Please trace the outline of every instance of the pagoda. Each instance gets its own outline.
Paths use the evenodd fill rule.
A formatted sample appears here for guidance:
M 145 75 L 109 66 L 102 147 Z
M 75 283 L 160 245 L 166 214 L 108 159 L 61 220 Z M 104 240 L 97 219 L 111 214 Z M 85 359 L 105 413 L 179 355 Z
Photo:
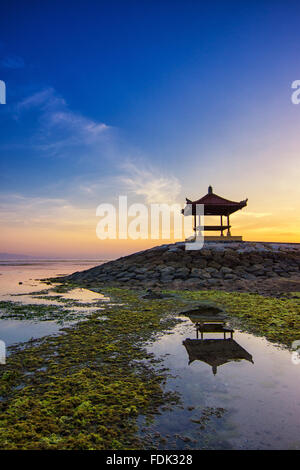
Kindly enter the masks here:
M 233 339 L 234 330 L 226 324 L 226 315 L 219 308 L 209 305 L 204 305 L 195 308 L 184 313 L 194 325 L 196 332 L 196 339 L 186 338 L 182 343 L 187 351 L 189 359 L 188 365 L 195 361 L 205 362 L 212 367 L 212 371 L 214 375 L 217 373 L 217 368 L 222 365 L 234 361 L 238 361 L 245 360 L 254 363 L 251 354 L 247 351 Z M 204 334 L 216 335 L 223 334 L 224 338 L 214 338 L 204 339 Z M 226 338 L 226 334 L 230 334 L 230 338 Z M 199 332 L 201 335 L 201 339 L 199 339 Z
M 183 341 L 183 344 L 187 351 L 189 360 L 188 365 L 195 361 L 199 361 L 204 362 L 212 367 L 213 374 L 216 375 L 218 367 L 224 364 L 234 361 L 234 362 L 244 360 L 254 363 L 252 356 L 241 346 L 237 342 L 231 338 L 227 339 L 192 339 L 188 338 Z
M 186 198 L 186 206 L 181 212 L 186 216 L 192 215 L 194 218 L 194 226 L 193 228 L 196 235 L 198 231 L 204 230 L 205 231 L 220 231 L 220 236 L 205 236 L 205 240 L 218 241 L 242 241 L 242 236 L 231 236 L 230 215 L 246 206 L 248 199 L 237 202 L 226 199 L 214 193 L 212 186 L 209 186 L 207 194 L 199 199 L 194 201 Z M 220 225 L 211 225 L 197 226 L 197 205 L 204 205 L 204 216 L 220 216 Z M 226 223 L 223 225 L 223 216 L 226 217 Z M 223 232 L 227 230 L 226 238 Z

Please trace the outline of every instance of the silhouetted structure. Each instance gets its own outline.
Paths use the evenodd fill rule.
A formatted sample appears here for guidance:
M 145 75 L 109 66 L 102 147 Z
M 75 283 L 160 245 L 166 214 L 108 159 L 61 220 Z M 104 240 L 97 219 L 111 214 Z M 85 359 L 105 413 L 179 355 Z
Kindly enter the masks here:
M 207 194 L 195 201 L 192 201 L 186 197 L 186 202 L 187 206 L 181 211 L 185 216 L 194 215 L 194 231 L 200 230 L 201 231 L 201 227 L 197 226 L 197 222 L 196 218 L 197 214 L 197 204 L 204 204 L 204 216 L 220 216 L 220 225 L 205 225 L 202 230 L 207 231 L 220 231 L 222 238 L 224 230 L 227 230 L 227 237 L 231 237 L 230 227 L 231 229 L 230 220 L 230 215 L 246 206 L 248 199 L 238 202 L 232 201 L 219 196 L 213 193 L 213 187 L 209 186 Z M 227 217 L 227 224 L 223 225 L 223 216 Z M 241 239 L 241 237 L 234 237 L 234 239 Z M 218 236 L 213 238 L 219 238 Z
M 196 339 L 187 338 L 183 343 L 189 356 L 189 365 L 196 360 L 204 362 L 210 365 L 215 376 L 217 372 L 217 367 L 224 364 L 232 361 L 236 361 L 244 359 L 253 363 L 252 356 L 241 346 L 233 339 L 234 330 L 226 325 L 226 318 L 223 312 L 216 307 L 212 306 L 199 307 L 184 313 L 194 323 L 196 334 Z M 205 333 L 223 333 L 223 339 L 204 339 Z M 226 339 L 226 333 L 230 333 L 230 338 Z M 199 332 L 201 335 L 201 339 L 199 339 Z
M 196 325 L 196 332 L 197 340 L 199 337 L 199 331 L 201 335 L 201 339 L 203 339 L 204 335 L 204 333 L 223 333 L 224 337 L 225 340 L 226 338 L 226 333 L 230 333 L 230 337 L 233 338 L 233 334 L 234 330 L 225 326 L 225 322 L 209 321 L 210 322 L 207 321 L 203 322 L 197 322 Z
M 187 351 L 189 358 L 189 365 L 196 360 L 204 362 L 211 366 L 214 376 L 217 372 L 217 367 L 232 361 L 238 361 L 244 359 L 252 363 L 254 363 L 251 355 L 241 346 L 234 340 L 232 338 L 228 339 L 207 339 L 203 340 L 187 338 L 183 343 Z

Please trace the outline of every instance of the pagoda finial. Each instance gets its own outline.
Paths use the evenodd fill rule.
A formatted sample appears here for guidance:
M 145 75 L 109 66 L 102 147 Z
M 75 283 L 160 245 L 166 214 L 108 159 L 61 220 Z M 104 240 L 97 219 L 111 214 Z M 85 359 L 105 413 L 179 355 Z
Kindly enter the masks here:
M 208 187 L 208 194 L 213 194 L 213 189 L 211 185 Z

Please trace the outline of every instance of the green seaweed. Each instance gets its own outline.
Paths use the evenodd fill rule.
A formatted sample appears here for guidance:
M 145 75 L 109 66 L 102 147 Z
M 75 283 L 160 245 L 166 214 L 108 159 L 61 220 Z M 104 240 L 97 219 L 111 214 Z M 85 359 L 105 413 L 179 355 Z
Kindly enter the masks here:
M 3 319 L 20 320 L 43 321 L 55 321 L 59 324 L 63 324 L 70 321 L 77 321 L 86 318 L 86 314 L 79 311 L 69 309 L 59 305 L 37 304 L 23 304 L 20 302 L 4 301 L 0 301 L 0 318 Z M 77 305 L 76 303 L 67 304 L 70 307 L 76 307 L 78 306 L 83 307 L 87 306 L 90 307 L 90 304 L 82 305 L 84 304 Z
M 164 392 L 163 387 L 168 372 L 156 372 L 157 360 L 145 350 L 145 342 L 154 337 L 156 333 L 174 325 L 178 320 L 170 318 L 163 325 L 159 322 L 166 312 L 175 309 L 169 300 L 153 301 L 141 301 L 138 295 L 125 290 L 111 289 L 108 293 L 123 305 L 108 305 L 101 311 L 109 320 L 104 322 L 95 313 L 85 321 L 64 329 L 63 335 L 47 337 L 10 347 L 10 355 L 6 365 L 1 368 L 0 394 L 2 398 L 0 405 L 1 416 L 0 433 L 1 449 L 131 449 L 143 446 L 141 439 L 137 437 L 137 418 L 141 413 L 150 417 L 157 413 L 160 406 L 167 402 L 174 404 L 178 401 L 177 395 Z M 177 302 L 177 311 L 185 306 L 186 302 Z
M 170 371 L 157 369 L 160 361 L 146 351 L 145 343 L 155 339 L 157 334 L 172 328 L 180 320 L 179 313 L 202 302 L 209 302 L 226 310 L 229 319 L 248 331 L 265 336 L 268 340 L 289 346 L 293 340 L 300 338 L 300 300 L 297 295 L 279 299 L 246 293 L 227 293 L 223 291 L 166 291 L 171 297 L 156 300 L 142 299 L 142 292 L 114 288 L 100 288 L 101 292 L 111 298 L 112 302 L 104 303 L 102 309 L 89 315 L 86 320 L 64 329 L 62 335 L 46 337 L 11 347 L 7 364 L 1 367 L 0 400 L 0 449 L 136 449 L 145 447 L 146 443 L 138 433 L 137 418 L 142 415 L 150 422 L 154 416 L 166 407 L 178 405 L 181 396 L 165 392 L 163 387 Z M 47 319 L 51 308 L 54 316 L 68 314 L 53 305 L 43 309 L 40 304 L 37 309 L 42 320 L 43 314 Z M 194 418 L 201 428 L 213 413 L 210 409 L 206 415 Z M 104 323 L 99 316 L 99 312 L 108 319 Z M 66 284 L 63 289 L 69 289 L 75 286 Z M 221 419 L 221 412 L 216 417 Z
M 290 347 L 292 342 L 300 339 L 300 298 L 296 295 L 279 298 L 268 297 L 257 294 L 217 291 L 182 291 L 184 292 L 170 291 L 182 300 L 188 300 L 192 302 L 207 301 L 212 302 L 217 306 L 221 308 L 225 308 L 230 320 L 242 329 L 255 334 L 266 337 L 269 341 L 278 343 Z

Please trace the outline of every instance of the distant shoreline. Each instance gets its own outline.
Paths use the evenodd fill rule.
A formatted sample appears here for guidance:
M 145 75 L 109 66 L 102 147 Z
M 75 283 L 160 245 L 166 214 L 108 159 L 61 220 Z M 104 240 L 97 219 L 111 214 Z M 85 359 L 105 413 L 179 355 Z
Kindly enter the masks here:
M 124 254 L 124 255 L 111 258 L 66 258 L 50 257 L 52 258 L 42 257 L 40 258 L 33 255 L 21 255 L 5 253 L 0 253 L 0 263 L 9 262 L 79 262 L 107 262 L 135 254 L 135 253 Z M 265 244 L 270 245 L 293 246 L 300 246 L 300 242 L 282 242 L 260 241 L 251 241 L 245 240 L 241 243 Z M 211 244 L 215 244 L 215 241 L 206 241 L 205 243 Z M 179 243 L 185 243 L 183 242 L 176 242 Z M 146 249 L 141 251 L 146 251 L 147 247 Z
M 89 261 L 87 262 L 93 261 L 91 262 L 98 261 L 109 261 L 114 259 L 116 258 L 98 258 L 94 259 L 82 258 L 21 258 L 1 259 L 0 257 L 0 262 L 9 261 L 37 261 L 35 262 L 44 261 L 49 262 L 64 261 L 68 262 L 73 261 Z
M 109 259 L 0 259 L 0 267 L 3 266 L 36 266 L 44 264 L 72 264 L 83 265 L 100 264 L 109 262 L 114 260 L 114 257 Z

